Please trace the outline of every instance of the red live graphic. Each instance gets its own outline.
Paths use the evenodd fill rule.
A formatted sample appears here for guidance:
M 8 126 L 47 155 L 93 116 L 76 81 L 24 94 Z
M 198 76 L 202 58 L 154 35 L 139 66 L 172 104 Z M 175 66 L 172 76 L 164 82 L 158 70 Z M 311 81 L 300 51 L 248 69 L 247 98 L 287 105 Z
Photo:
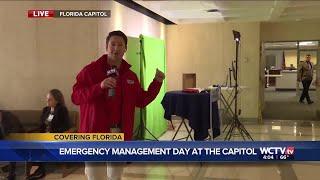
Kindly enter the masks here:
M 54 10 L 28 10 L 28 17 L 31 18 L 45 18 L 54 17 Z
M 286 150 L 285 154 L 288 155 L 293 155 L 294 154 L 295 148 L 293 147 L 287 147 Z

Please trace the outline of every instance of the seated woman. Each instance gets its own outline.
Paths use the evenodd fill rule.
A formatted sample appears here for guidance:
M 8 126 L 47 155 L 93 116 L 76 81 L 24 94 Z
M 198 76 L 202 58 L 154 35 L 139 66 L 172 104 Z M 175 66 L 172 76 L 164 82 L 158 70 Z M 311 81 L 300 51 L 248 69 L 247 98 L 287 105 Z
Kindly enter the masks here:
M 43 108 L 43 110 L 40 118 L 41 124 L 40 128 L 39 129 L 40 132 L 49 133 L 62 133 L 66 131 L 70 128 L 70 121 L 68 111 L 65 105 L 65 103 L 63 95 L 58 89 L 51 89 L 47 95 L 47 106 Z M 32 180 L 40 179 L 44 177 L 46 173 L 44 163 L 35 163 L 39 166 L 38 168 L 34 173 L 27 177 L 27 179 Z

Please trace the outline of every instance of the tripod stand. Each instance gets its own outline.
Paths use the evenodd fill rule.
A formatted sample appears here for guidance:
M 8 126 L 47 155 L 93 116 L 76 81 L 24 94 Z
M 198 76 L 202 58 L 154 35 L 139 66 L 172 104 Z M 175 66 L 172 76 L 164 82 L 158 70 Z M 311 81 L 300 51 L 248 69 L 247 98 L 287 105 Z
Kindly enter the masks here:
M 146 119 L 146 111 L 145 109 L 141 109 L 140 112 L 140 119 L 138 128 L 135 130 L 133 134 L 140 140 L 146 140 L 159 141 L 157 137 L 154 136 L 148 128 L 147 128 L 145 123 Z M 140 77 L 142 88 L 144 85 L 144 75 L 143 71 L 145 63 L 145 57 L 143 45 L 143 39 L 142 41 L 143 36 L 141 34 L 140 36 L 140 56 Z M 149 133 L 154 139 L 144 139 L 145 132 Z
M 143 118 L 143 111 L 141 108 L 140 113 L 140 120 L 139 125 L 136 130 L 135 130 L 133 134 L 135 135 L 138 140 L 144 140 L 159 141 L 157 137 L 154 136 L 146 126 L 145 124 L 145 120 L 144 119 L 146 118 Z M 154 139 L 144 139 L 145 132 L 149 133 Z
M 234 100 L 234 110 L 232 122 L 230 123 L 230 127 L 228 131 L 226 137 L 225 135 L 225 140 L 230 140 L 233 135 L 234 137 L 235 132 L 233 131 L 238 130 L 240 135 L 243 139 L 244 140 L 248 139 L 253 141 L 253 139 L 242 123 L 240 121 L 238 116 L 239 116 L 241 112 L 238 108 L 238 92 L 239 94 L 238 85 L 238 54 L 240 39 L 240 33 L 236 31 L 233 30 L 234 40 L 235 38 L 236 44 L 236 54 L 234 78 L 235 82 L 234 91 L 235 89 Z

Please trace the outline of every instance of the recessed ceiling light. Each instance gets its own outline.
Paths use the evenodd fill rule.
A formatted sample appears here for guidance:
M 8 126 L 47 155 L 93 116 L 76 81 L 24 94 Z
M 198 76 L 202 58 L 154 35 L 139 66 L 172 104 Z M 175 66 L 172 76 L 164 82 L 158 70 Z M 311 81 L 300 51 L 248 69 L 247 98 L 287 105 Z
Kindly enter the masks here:
M 299 45 L 306 46 L 310 46 L 317 45 L 312 41 L 303 41 L 305 42 L 300 42 Z
M 211 9 L 207 10 L 207 12 L 219 12 L 219 10 L 217 9 Z

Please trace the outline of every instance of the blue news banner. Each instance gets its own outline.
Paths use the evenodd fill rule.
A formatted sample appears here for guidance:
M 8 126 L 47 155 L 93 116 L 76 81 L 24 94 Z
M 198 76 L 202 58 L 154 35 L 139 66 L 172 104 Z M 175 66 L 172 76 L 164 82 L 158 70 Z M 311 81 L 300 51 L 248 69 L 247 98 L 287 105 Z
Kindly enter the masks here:
M 162 142 L 146 141 L 114 142 L 57 142 L 13 141 L 0 141 L 0 161 L 133 161 L 199 161 L 237 161 L 241 162 L 248 161 L 320 161 L 320 142 L 314 141 L 286 141 L 272 142 L 268 141 L 250 142 L 225 142 L 217 141 L 213 142 L 207 141 L 183 141 L 160 141 Z

